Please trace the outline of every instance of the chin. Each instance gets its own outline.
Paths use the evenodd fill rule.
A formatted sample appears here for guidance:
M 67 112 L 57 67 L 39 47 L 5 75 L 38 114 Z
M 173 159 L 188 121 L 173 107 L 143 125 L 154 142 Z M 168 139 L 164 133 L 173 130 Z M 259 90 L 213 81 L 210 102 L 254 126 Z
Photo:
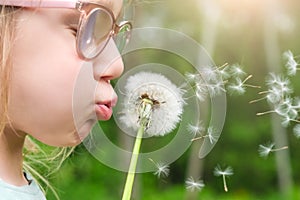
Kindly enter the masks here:
M 82 140 L 80 138 L 78 139 L 74 139 L 76 140 L 72 141 L 69 143 L 61 147 L 74 147 L 80 144 L 81 144 Z
M 51 146 L 60 147 L 73 147 L 79 145 L 89 134 L 93 127 L 95 123 L 95 120 L 89 120 L 86 122 L 79 128 L 78 129 L 72 128 L 72 130 L 66 131 L 59 131 L 61 132 L 55 134 L 56 136 L 57 137 L 52 137 L 51 140 L 43 138 L 37 138 L 37 139 L 46 144 Z
M 80 134 L 76 131 L 73 132 L 71 136 L 71 138 L 68 142 L 67 140 L 66 143 L 61 146 L 64 147 L 73 147 L 78 145 L 81 144 L 84 139 L 89 135 L 90 129 L 85 132 L 82 132 L 81 130 Z
M 62 135 L 64 134 L 64 137 L 57 137 L 51 141 L 47 140 L 39 140 L 42 142 L 46 144 L 47 145 L 55 147 L 73 147 L 78 145 L 82 142 L 84 138 L 80 137 L 77 131 L 76 130 L 74 131 L 68 132 L 67 135 L 65 131 L 65 133 L 61 133 Z

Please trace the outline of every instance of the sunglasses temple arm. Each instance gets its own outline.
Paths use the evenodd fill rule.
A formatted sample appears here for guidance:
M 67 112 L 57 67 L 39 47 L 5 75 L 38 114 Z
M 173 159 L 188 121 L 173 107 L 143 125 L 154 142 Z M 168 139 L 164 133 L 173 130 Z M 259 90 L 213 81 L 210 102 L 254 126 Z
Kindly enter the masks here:
M 0 5 L 5 5 L 23 7 L 42 7 L 47 8 L 45 7 L 52 8 L 76 8 L 76 6 L 78 2 L 77 0 L 25 0 L 27 1 L 21 0 L 0 0 Z

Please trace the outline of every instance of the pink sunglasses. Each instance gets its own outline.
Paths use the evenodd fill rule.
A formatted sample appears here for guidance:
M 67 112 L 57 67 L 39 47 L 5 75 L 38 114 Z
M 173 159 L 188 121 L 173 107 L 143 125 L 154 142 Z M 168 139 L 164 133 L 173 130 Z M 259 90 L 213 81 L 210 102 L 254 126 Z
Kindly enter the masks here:
M 76 46 L 78 55 L 83 59 L 88 60 L 94 59 L 96 57 L 104 50 L 107 45 L 108 41 L 114 36 L 120 32 L 120 37 L 118 37 L 118 41 L 115 42 L 120 51 L 128 43 L 130 36 L 130 32 L 132 28 L 131 22 L 127 21 L 123 21 L 119 24 L 116 23 L 116 19 L 112 11 L 102 5 L 96 3 L 84 2 L 77 0 L 0 0 L 0 5 L 4 5 L 22 7 L 29 7 L 52 8 L 67 8 L 74 9 L 78 10 L 81 14 L 80 21 L 79 19 L 78 29 L 76 37 Z

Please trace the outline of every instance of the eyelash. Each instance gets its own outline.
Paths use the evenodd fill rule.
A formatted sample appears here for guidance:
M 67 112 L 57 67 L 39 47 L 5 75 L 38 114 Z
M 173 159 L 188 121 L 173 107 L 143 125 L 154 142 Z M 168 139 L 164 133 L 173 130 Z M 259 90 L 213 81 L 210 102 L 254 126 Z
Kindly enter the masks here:
M 70 25 L 70 29 L 73 35 L 76 36 L 78 31 L 77 25 Z

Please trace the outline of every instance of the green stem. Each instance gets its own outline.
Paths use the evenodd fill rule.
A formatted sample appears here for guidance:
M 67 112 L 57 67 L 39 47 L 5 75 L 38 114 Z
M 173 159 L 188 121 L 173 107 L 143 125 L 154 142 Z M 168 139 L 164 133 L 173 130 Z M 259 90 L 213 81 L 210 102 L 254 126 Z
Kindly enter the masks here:
M 141 125 L 138 131 L 133 150 L 129 168 L 123 194 L 122 200 L 130 200 L 131 195 L 134 181 L 136 168 L 138 159 L 139 152 L 142 140 L 143 135 L 145 130 L 145 126 Z
M 226 178 L 224 174 L 222 175 L 223 177 L 223 183 L 225 192 L 228 192 L 227 183 L 226 182 Z

